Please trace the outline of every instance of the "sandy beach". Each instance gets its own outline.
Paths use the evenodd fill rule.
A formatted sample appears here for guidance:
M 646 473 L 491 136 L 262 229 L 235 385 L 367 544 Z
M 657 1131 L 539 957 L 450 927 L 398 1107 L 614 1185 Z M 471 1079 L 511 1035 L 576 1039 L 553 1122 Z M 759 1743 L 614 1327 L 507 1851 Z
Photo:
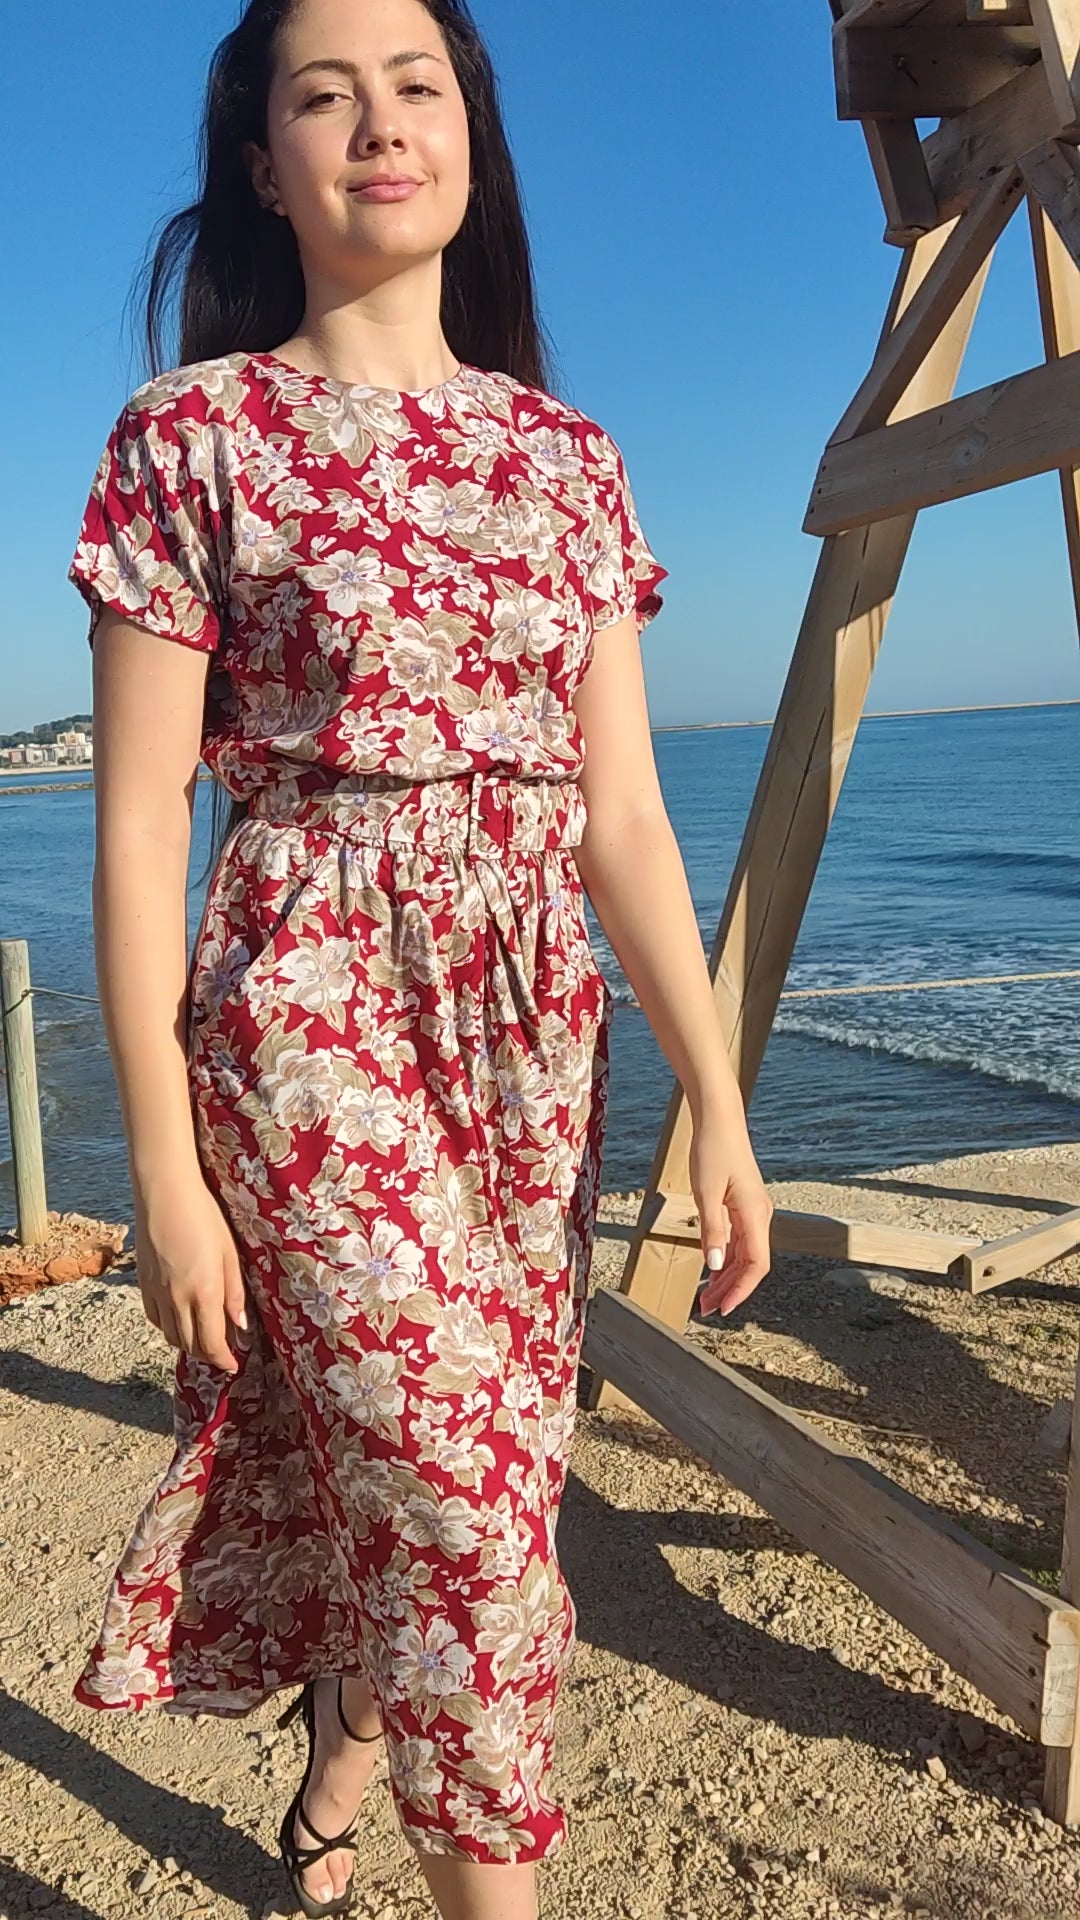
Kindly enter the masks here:
M 646 1418 L 581 1409 L 558 1541 L 578 1612 L 579 1647 L 562 1703 L 557 1783 L 571 1819 L 569 1845 L 539 1869 L 543 1920 L 727 1920 L 744 1915 L 875 1920 L 898 1914 L 977 1920 L 1074 1920 L 1080 1905 L 1080 1831 L 1055 1828 L 1039 1811 L 1043 1754 L 967 1683 Z M 273 1837 L 303 1764 L 302 1734 L 276 1731 L 270 1707 L 241 1721 L 89 1713 L 70 1699 L 70 1685 L 97 1628 L 104 1581 L 137 1510 L 169 1458 L 171 1350 L 144 1318 L 129 1254 L 102 1277 L 61 1284 L 0 1309 L 0 1410 L 7 1475 L 0 1578 L 0 1666 L 7 1748 L 0 1915 L 125 1916 L 227 1920 L 292 1911 Z M 933 1279 L 785 1257 L 732 1322 L 693 1322 L 688 1334 L 1050 1585 L 1058 1578 L 1064 1470 L 1038 1443 L 1050 1405 L 1074 1389 L 1080 1256 L 978 1299 Z M 868 1175 L 847 1186 L 777 1181 L 770 1189 L 779 1206 L 990 1235 L 1028 1223 L 1039 1197 L 1080 1202 L 1080 1144 L 973 1156 Z M 381 1757 L 371 1786 L 357 1874 L 360 1920 L 419 1920 L 433 1909 L 393 1813 Z M 591 1285 L 616 1285 L 624 1248 L 600 1241 Z M 639 1196 L 607 1194 L 602 1217 L 632 1220 Z

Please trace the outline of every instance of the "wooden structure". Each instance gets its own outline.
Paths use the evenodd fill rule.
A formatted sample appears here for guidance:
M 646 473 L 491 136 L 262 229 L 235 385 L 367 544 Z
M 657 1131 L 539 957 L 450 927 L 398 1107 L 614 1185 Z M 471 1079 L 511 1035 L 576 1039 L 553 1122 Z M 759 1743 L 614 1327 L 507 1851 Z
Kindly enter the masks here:
M 43 1149 L 38 1092 L 28 943 L 21 939 L 0 939 L 0 1011 L 17 1211 L 17 1233 L 20 1244 L 29 1245 L 44 1242 L 48 1229 L 48 1220 Z
M 824 542 L 709 964 L 730 1056 L 749 1105 L 919 508 L 1055 469 L 1060 473 L 1074 597 L 1080 603 L 1080 0 L 832 0 L 838 113 L 861 122 L 885 211 L 885 241 L 902 249 L 896 283 L 872 365 L 825 447 L 803 527 Z M 621 1287 L 590 1299 L 583 1348 L 591 1407 L 633 1406 L 656 1418 L 918 1635 L 1047 1748 L 1046 1809 L 1060 1823 L 1080 1823 L 1080 1392 L 1074 1414 L 1060 1595 L 1049 1593 L 730 1369 L 704 1356 L 683 1336 L 703 1275 L 699 1227 L 688 1178 L 691 1120 L 682 1087 L 674 1088 L 637 1223 L 606 1230 L 630 1241 Z M 1080 1244 L 1080 1209 L 1067 1209 L 995 1243 L 776 1210 L 772 1249 L 951 1275 L 976 1291 L 1034 1271 Z M 1023 202 L 1030 219 L 1046 364 L 959 398 L 953 392 L 997 237 Z M 926 136 L 915 123 L 940 120 Z

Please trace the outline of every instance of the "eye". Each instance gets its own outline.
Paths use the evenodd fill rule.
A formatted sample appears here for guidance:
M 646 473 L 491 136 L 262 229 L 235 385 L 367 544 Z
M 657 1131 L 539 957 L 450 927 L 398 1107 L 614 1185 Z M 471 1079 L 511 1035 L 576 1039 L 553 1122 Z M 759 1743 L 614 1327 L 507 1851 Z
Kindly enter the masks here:
M 306 107 L 308 108 L 319 105 L 322 101 L 330 101 L 345 98 L 343 94 L 330 91 L 324 91 L 308 100 Z
M 408 83 L 405 90 L 411 92 L 418 91 L 429 95 L 433 97 L 437 97 L 437 90 L 421 82 Z

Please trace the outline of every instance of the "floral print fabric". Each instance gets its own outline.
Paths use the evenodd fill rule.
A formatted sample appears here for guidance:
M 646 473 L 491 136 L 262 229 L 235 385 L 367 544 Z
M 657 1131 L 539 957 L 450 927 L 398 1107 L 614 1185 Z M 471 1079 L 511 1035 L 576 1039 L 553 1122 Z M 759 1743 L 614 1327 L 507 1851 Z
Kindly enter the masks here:
M 178 1353 L 173 1460 L 143 1509 L 110 1581 L 100 1633 L 73 1690 L 85 1706 L 240 1714 L 322 1672 L 361 1673 L 379 1703 L 400 1824 L 417 1847 L 493 1863 L 545 1858 L 564 1843 L 567 1819 L 551 1787 L 555 1703 L 573 1651 L 575 1612 L 554 1548 L 576 1408 L 576 1379 L 601 1167 L 612 997 L 591 951 L 574 851 L 586 825 L 573 706 L 597 626 L 657 610 L 662 569 L 645 546 L 618 453 L 597 428 L 539 391 L 469 367 L 425 395 L 389 395 L 282 370 L 270 356 L 232 355 L 166 376 L 132 398 L 101 459 L 71 572 L 93 611 L 107 603 L 164 637 L 212 650 L 203 754 L 248 809 L 217 857 L 193 951 L 188 987 L 187 1064 L 200 1164 L 238 1240 L 250 1307 L 236 1375 Z
M 154 632 L 212 653 L 202 758 L 234 796 L 243 797 L 272 780 L 379 771 L 418 781 L 488 766 L 530 777 L 574 778 L 582 771 L 583 745 L 572 702 L 590 661 L 593 632 L 635 610 L 643 626 L 662 604 L 657 585 L 667 575 L 645 544 L 621 454 L 609 435 L 570 406 L 506 376 L 462 365 L 454 379 L 419 395 L 391 393 L 292 370 L 271 355 L 237 353 L 170 372 L 138 390 L 121 412 L 101 457 L 69 575 L 95 615 L 105 602 Z

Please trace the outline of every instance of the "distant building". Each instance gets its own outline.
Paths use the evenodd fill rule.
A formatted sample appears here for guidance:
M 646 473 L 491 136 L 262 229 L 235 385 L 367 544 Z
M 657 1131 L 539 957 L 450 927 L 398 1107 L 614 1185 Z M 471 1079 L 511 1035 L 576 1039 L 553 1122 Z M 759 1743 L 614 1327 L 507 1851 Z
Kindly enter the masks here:
M 84 731 L 76 729 L 57 732 L 57 759 L 66 764 L 86 764 L 92 760 L 92 740 Z

